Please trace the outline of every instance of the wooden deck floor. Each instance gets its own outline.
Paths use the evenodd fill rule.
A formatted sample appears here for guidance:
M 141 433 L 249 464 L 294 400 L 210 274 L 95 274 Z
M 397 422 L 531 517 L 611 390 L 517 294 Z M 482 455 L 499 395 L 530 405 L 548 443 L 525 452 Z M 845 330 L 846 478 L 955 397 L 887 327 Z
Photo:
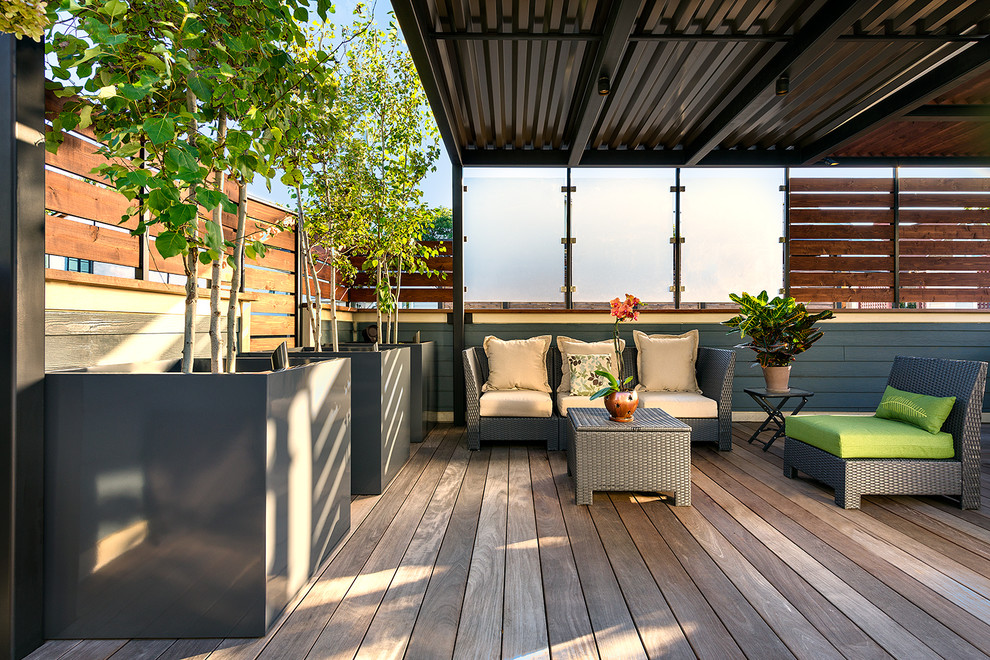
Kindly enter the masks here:
M 30 657 L 52 659 L 206 659 L 212 660 L 334 658 L 690 658 L 983 658 L 990 648 L 990 435 L 985 427 L 983 510 L 963 512 L 939 498 L 865 497 L 861 511 L 846 511 L 834 506 L 832 491 L 807 479 L 787 480 L 781 475 L 780 445 L 766 454 L 745 443 L 752 425 L 738 424 L 732 453 L 696 446 L 693 450 L 693 507 L 674 508 L 657 496 L 597 492 L 592 507 L 576 506 L 564 454 L 529 446 L 486 446 L 476 453 L 466 451 L 462 428 L 439 428 L 415 452 L 384 495 L 354 500 L 352 530 L 312 586 L 293 603 L 266 638 L 254 640 L 98 640 L 49 642 Z

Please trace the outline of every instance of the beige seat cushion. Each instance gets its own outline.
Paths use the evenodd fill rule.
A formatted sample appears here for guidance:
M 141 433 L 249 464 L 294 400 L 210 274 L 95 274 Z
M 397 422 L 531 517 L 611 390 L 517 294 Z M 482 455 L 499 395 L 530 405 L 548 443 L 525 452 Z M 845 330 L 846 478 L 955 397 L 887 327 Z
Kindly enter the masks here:
M 553 408 L 550 393 L 519 389 L 515 390 L 486 392 L 480 396 L 480 417 L 537 417 L 548 418 L 552 416 Z
M 486 336 L 483 346 L 488 359 L 489 377 L 482 389 L 483 392 L 519 389 L 550 393 L 546 361 L 551 339 L 550 334 L 523 340 L 501 340 L 493 336 Z
M 695 369 L 699 340 L 698 330 L 695 329 L 681 335 L 647 335 L 640 331 L 632 331 L 637 350 L 638 380 L 637 391 L 651 391 L 700 392 L 697 382 Z
M 603 354 L 614 356 L 609 371 L 618 378 L 618 356 L 615 356 L 614 345 L 611 339 L 594 342 L 586 342 L 564 336 L 557 336 L 557 346 L 561 354 L 562 371 L 560 384 L 556 391 L 566 393 L 570 392 L 570 372 L 567 358 L 567 354 L 582 355 L 592 355 Z M 619 339 L 620 351 L 625 350 L 625 340 Z
M 717 401 L 693 392 L 657 392 L 645 391 L 638 393 L 639 399 L 639 407 L 646 408 L 660 408 L 677 418 L 718 418 L 718 412 Z
M 557 405 L 561 415 L 566 417 L 569 407 L 598 408 L 605 408 L 604 397 L 591 401 L 589 396 L 576 396 L 563 392 L 557 392 Z

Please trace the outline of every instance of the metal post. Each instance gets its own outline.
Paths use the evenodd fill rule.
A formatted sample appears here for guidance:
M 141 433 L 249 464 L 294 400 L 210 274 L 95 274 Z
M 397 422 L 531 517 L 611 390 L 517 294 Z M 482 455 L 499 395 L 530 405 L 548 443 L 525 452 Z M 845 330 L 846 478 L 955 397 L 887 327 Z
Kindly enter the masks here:
M 464 257 L 463 184 L 463 167 L 457 163 L 452 163 L 452 231 L 453 283 L 453 308 L 452 312 L 453 330 L 453 400 L 454 424 L 463 426 L 466 422 L 466 397 L 463 367 L 463 352 L 465 345 Z
M 16 40 L 9 34 L 0 34 L 0 225 L 0 475 L 0 596 L 0 660 L 22 658 L 43 643 L 43 574 L 44 385 L 44 237 L 45 219 L 44 158 L 44 46 L 28 39 Z
M 893 267 L 893 307 L 897 309 L 900 305 L 900 231 L 899 204 L 899 169 L 895 166 L 893 169 L 893 253 L 894 260 Z
M 674 241 L 673 264 L 674 271 L 673 275 L 674 283 L 674 305 L 675 309 L 679 309 L 681 304 L 681 258 L 682 254 L 681 245 L 681 213 L 680 209 L 681 195 L 681 168 L 675 168 L 675 187 L 674 191 L 675 197 L 674 211 L 675 215 L 674 222 Z
M 571 176 L 572 170 L 568 167 L 566 171 L 565 214 L 565 246 L 564 244 L 565 268 L 564 289 L 565 293 L 564 300 L 566 309 L 573 309 L 573 262 L 572 229 L 572 214 L 571 210 L 572 200 L 572 180 Z
M 295 232 L 294 251 L 294 293 L 293 297 L 295 314 L 294 319 L 294 328 L 295 346 L 303 346 L 304 325 L 303 310 L 304 306 L 303 297 L 305 271 L 303 261 L 303 251 L 302 228 L 297 214 L 297 224 Z
M 790 230 L 790 168 L 785 168 L 784 172 L 785 176 L 784 191 L 785 195 L 784 204 L 784 215 L 783 256 L 783 282 L 784 296 L 789 298 L 790 294 Z

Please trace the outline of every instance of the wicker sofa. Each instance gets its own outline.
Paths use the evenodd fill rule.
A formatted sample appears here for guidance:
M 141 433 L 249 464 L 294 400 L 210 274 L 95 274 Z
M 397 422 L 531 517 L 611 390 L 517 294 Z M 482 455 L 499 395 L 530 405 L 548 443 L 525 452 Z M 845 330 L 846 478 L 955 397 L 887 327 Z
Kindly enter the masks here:
M 488 360 L 482 347 L 468 348 L 463 352 L 466 390 L 468 449 L 479 450 L 481 441 L 502 440 L 546 441 L 548 450 L 564 450 L 567 445 L 566 410 L 561 411 L 556 391 L 561 379 L 561 355 L 556 346 L 551 346 L 547 354 L 548 379 L 553 393 L 553 411 L 550 417 L 520 417 L 483 414 L 481 402 L 482 386 L 488 378 Z M 717 416 L 678 418 L 692 427 L 692 442 L 716 442 L 720 450 L 731 451 L 731 400 L 735 353 L 730 350 L 699 347 L 696 363 L 696 376 L 703 396 L 716 402 Z M 633 375 L 633 385 L 638 383 L 636 348 L 629 346 L 623 353 L 624 372 Z
M 836 505 L 849 509 L 860 508 L 861 495 L 945 495 L 958 498 L 962 509 L 976 509 L 980 507 L 980 427 L 987 367 L 985 362 L 897 356 L 888 378 L 888 385 L 899 390 L 938 397 L 956 396 L 956 401 L 941 430 L 952 434 L 954 457 L 944 459 L 862 458 L 842 458 L 789 435 L 785 437 L 784 476 L 796 478 L 798 470 L 834 488 Z M 903 423 L 891 420 L 880 420 L 895 425 Z

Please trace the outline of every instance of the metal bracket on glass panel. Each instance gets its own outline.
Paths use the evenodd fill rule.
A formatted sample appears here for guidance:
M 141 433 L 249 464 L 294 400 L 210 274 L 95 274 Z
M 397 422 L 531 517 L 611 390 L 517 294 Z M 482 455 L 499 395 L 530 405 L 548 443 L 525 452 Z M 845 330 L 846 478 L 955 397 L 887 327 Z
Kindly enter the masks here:
M 679 288 L 680 293 L 685 291 L 685 286 L 681 285 Z M 669 288 L 670 293 L 671 292 L 675 292 L 675 288 L 672 284 Z
M 574 186 L 561 186 L 561 191 L 562 193 L 571 192 L 576 192 L 578 187 Z
M 566 286 L 561 286 L 560 288 L 560 292 L 564 293 L 568 293 L 568 292 L 572 293 L 576 292 L 576 286 L 571 285 L 573 286 L 568 287 Z
M 569 239 L 563 236 L 560 240 L 561 244 L 565 244 L 569 243 L 574 244 L 576 243 L 576 237 L 572 237 Z
M 685 186 L 670 186 L 670 192 L 674 193 L 675 192 L 684 192 L 686 191 Z
M 673 237 L 671 237 L 669 241 L 672 244 L 681 243 L 681 244 L 685 243 L 685 237 L 682 236 L 678 238 L 680 239 Z

